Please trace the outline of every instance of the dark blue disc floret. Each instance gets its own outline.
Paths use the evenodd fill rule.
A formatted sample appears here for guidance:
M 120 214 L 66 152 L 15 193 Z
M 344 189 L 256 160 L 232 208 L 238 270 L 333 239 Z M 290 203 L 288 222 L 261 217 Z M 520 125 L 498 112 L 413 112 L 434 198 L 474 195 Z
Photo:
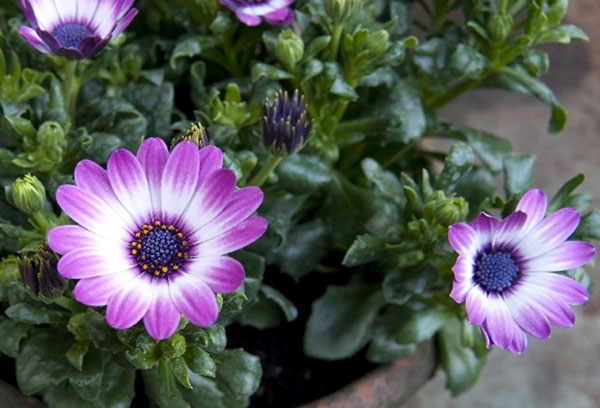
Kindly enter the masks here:
M 308 137 L 313 124 L 307 118 L 307 108 L 303 96 L 299 95 L 298 90 L 296 90 L 291 99 L 287 92 L 279 91 L 275 97 L 274 103 L 271 105 L 266 101 L 264 106 L 263 129 L 263 139 L 264 145 L 274 153 L 280 155 L 292 154 L 302 147 Z
M 184 234 L 172 225 L 167 225 L 158 220 L 151 224 L 144 224 L 131 243 L 131 254 L 135 259 L 141 270 L 157 277 L 165 277 L 178 270 L 181 266 L 188 258 L 189 245 Z
M 85 26 L 81 24 L 77 23 L 68 23 L 58 26 L 52 33 L 62 47 L 76 47 L 80 41 L 87 37 L 92 35 L 92 32 Z
M 501 251 L 495 252 L 482 252 L 475 263 L 475 280 L 482 288 L 488 292 L 501 292 L 511 287 L 516 281 L 520 275 L 520 270 L 518 265 L 509 252 Z

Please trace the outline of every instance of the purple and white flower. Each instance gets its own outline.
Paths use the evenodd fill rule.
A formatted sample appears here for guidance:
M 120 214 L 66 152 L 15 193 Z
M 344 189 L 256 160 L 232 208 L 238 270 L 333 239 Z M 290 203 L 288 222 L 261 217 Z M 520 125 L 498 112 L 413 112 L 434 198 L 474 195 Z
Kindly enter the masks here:
M 293 21 L 295 17 L 295 13 L 289 6 L 297 0 L 220 0 L 220 3 L 234 12 L 240 21 L 249 26 L 255 26 L 261 24 L 261 18 L 264 18 L 268 24 L 275 25 L 281 25 L 288 24 Z
M 59 55 L 71 59 L 77 59 L 88 58 L 96 54 L 112 39 L 118 36 L 131 22 L 138 10 L 132 7 L 134 0 L 21 0 L 23 11 L 31 26 L 22 26 L 20 32 L 31 45 L 41 52 Z
M 460 223 L 451 226 L 449 232 L 449 242 L 459 255 L 453 268 L 454 282 L 450 296 L 458 303 L 466 302 L 467 319 L 471 324 L 480 325 L 484 339 L 488 347 L 495 345 L 517 354 L 523 352 L 527 345 L 527 333 L 539 339 L 550 338 L 552 324 L 566 329 L 574 324 L 575 316 L 570 306 L 583 304 L 588 298 L 588 291 L 576 281 L 564 275 L 551 272 L 564 271 L 584 265 L 594 257 L 595 249 L 590 243 L 579 241 L 566 241 L 578 226 L 580 219 L 578 211 L 573 208 L 563 208 L 545 217 L 547 209 L 547 197 L 541 190 L 531 189 L 520 200 L 515 212 L 501 221 L 484 213 L 478 216 L 471 225 Z
M 186 141 L 179 143 L 170 154 L 162 139 L 153 138 L 144 141 L 135 156 L 126 149 L 118 149 L 108 158 L 107 171 L 91 160 L 83 160 L 76 166 L 74 176 L 76 185 L 63 185 L 58 188 L 56 198 L 59 205 L 78 225 L 58 226 L 48 233 L 48 245 L 62 256 L 57 266 L 62 277 L 79 280 L 75 286 L 74 295 L 79 302 L 91 306 L 106 306 L 106 317 L 109 325 L 117 329 L 127 329 L 142 319 L 149 334 L 156 339 L 166 339 L 175 332 L 182 314 L 195 325 L 205 327 L 213 324 L 219 315 L 215 293 L 232 293 L 242 284 L 245 274 L 242 263 L 225 255 L 250 244 L 263 235 L 267 227 L 266 219 L 252 215 L 262 202 L 263 192 L 257 187 L 236 188 L 235 174 L 230 170 L 222 168 L 223 154 L 217 147 L 209 146 L 199 149 L 196 144 Z

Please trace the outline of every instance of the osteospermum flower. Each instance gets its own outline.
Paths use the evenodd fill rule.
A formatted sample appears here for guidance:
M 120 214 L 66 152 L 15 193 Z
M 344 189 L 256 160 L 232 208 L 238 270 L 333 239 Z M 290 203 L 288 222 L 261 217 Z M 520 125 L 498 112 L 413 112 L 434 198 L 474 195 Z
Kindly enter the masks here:
M 159 139 L 148 139 L 141 145 L 135 157 L 129 150 L 118 149 L 108 158 L 107 171 L 92 161 L 83 160 L 75 168 L 75 185 L 63 185 L 58 188 L 56 198 L 59 205 L 79 225 L 59 226 L 48 232 L 48 245 L 63 256 L 56 267 L 64 278 L 79 279 L 73 292 L 77 300 L 89 306 L 106 306 L 106 317 L 109 325 L 117 329 L 127 329 L 142 319 L 149 334 L 156 339 L 168 338 L 175 332 L 182 314 L 193 324 L 203 327 L 211 325 L 218 317 L 218 307 L 214 292 L 229 293 L 237 289 L 244 279 L 244 268 L 238 261 L 225 255 L 248 245 L 263 235 L 267 226 L 265 218 L 250 216 L 262 202 L 263 193 L 258 187 L 247 187 L 236 190 L 236 180 L 233 171 L 222 168 L 223 154 L 218 148 L 210 145 L 199 150 L 196 144 L 186 141 L 179 143 L 170 154 L 164 142 Z
M 261 24 L 261 18 L 264 18 L 270 25 L 282 25 L 290 23 L 295 18 L 295 13 L 289 6 L 297 0 L 220 0 L 220 3 L 234 12 L 240 21 L 249 26 L 255 26 Z
M 450 296 L 459 303 L 465 302 L 469 322 L 481 326 L 484 339 L 488 347 L 495 345 L 519 354 L 528 346 L 526 333 L 541 339 L 550 337 L 552 325 L 565 328 L 573 326 L 575 317 L 570 305 L 577 305 L 585 303 L 589 295 L 583 286 L 569 277 L 553 272 L 562 271 L 582 266 L 592 259 L 595 253 L 594 247 L 585 241 L 565 241 L 578 227 L 580 216 L 575 208 L 563 208 L 545 217 L 547 206 L 547 197 L 541 190 L 531 189 L 523 196 L 514 213 L 501 221 L 484 213 L 478 216 L 471 225 L 460 223 L 450 226 L 449 241 L 459 256 L 454 266 L 454 285 Z
M 131 9 L 134 0 L 21 0 L 22 7 L 31 27 L 22 26 L 20 32 L 31 45 L 41 52 L 55 54 L 71 59 L 89 58 L 97 53 L 112 39 L 119 35 L 130 23 L 137 13 L 137 9 Z

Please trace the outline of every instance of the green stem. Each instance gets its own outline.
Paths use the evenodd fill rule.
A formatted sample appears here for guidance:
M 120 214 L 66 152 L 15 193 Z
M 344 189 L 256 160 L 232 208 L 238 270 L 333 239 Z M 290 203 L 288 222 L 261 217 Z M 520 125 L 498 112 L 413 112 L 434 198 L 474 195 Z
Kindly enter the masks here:
M 337 59 L 338 52 L 339 50 L 339 46 L 343 29 L 343 25 L 341 24 L 337 24 L 334 26 L 332 39 L 329 51 L 329 59 L 333 61 Z
M 41 232 L 43 236 L 45 236 L 47 232 L 51 227 L 50 223 L 45 216 L 41 211 L 37 211 L 31 214 L 31 215 L 34 226 Z
M 78 78 L 76 72 L 78 63 L 77 59 L 72 61 L 67 61 L 65 65 L 62 77 L 63 83 L 63 94 L 67 105 L 68 113 L 71 119 L 71 123 L 74 124 L 76 119 L 76 104 L 81 82 L 80 78 Z
M 248 185 L 261 186 L 265 181 L 271 173 L 279 164 L 283 158 L 282 156 L 274 155 L 270 155 L 269 159 L 256 175 L 251 179 Z

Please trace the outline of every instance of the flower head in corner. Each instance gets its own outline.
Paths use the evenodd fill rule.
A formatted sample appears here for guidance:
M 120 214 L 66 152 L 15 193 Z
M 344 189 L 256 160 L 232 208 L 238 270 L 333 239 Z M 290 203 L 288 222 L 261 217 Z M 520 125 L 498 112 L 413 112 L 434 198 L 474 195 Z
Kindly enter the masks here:
M 255 26 L 260 24 L 263 17 L 269 25 L 283 25 L 291 23 L 295 17 L 295 13 L 289 6 L 297 0 L 220 0 L 221 4 L 233 11 L 241 22 L 249 26 Z
M 451 226 L 449 232 L 449 242 L 459 255 L 453 268 L 454 282 L 450 296 L 458 303 L 466 302 L 467 319 L 471 324 L 480 325 L 484 339 L 488 347 L 495 345 L 519 355 L 527 346 L 527 334 L 542 339 L 550 337 L 552 325 L 564 328 L 571 327 L 576 319 L 570 305 L 584 304 L 589 296 L 586 289 L 576 281 L 557 272 L 582 266 L 594 257 L 595 248 L 587 242 L 566 240 L 576 229 L 580 220 L 580 215 L 575 208 L 563 208 L 545 217 L 547 209 L 547 197 L 541 190 L 531 189 L 520 200 L 515 212 L 501 221 L 484 213 L 478 216 L 471 225 L 460 223 Z
M 21 0 L 23 11 L 31 26 L 22 26 L 20 32 L 31 45 L 41 52 L 59 55 L 69 59 L 77 59 L 88 58 L 96 54 L 112 39 L 118 36 L 131 22 L 137 13 L 137 9 L 131 8 L 134 0 Z
M 236 260 L 225 255 L 250 244 L 263 235 L 267 227 L 266 219 L 252 215 L 262 202 L 263 192 L 255 186 L 237 189 L 234 172 L 222 168 L 223 154 L 217 147 L 209 146 L 199 149 L 195 143 L 187 141 L 179 142 L 170 154 L 163 140 L 154 138 L 144 141 L 135 156 L 126 149 L 117 149 L 108 159 L 107 170 L 90 160 L 83 160 L 75 168 L 75 185 L 63 185 L 58 188 L 56 198 L 59 205 L 78 225 L 59 226 L 48 232 L 48 245 L 62 256 L 57 266 L 59 273 L 66 278 L 79 280 L 75 286 L 74 295 L 79 302 L 91 306 L 106 306 L 106 317 L 109 325 L 117 329 L 127 329 L 143 319 L 147 331 L 155 339 L 168 339 L 176 330 L 182 314 L 196 326 L 206 327 L 215 322 L 218 316 L 218 307 L 215 293 L 231 293 L 241 285 L 245 275 L 243 266 Z

